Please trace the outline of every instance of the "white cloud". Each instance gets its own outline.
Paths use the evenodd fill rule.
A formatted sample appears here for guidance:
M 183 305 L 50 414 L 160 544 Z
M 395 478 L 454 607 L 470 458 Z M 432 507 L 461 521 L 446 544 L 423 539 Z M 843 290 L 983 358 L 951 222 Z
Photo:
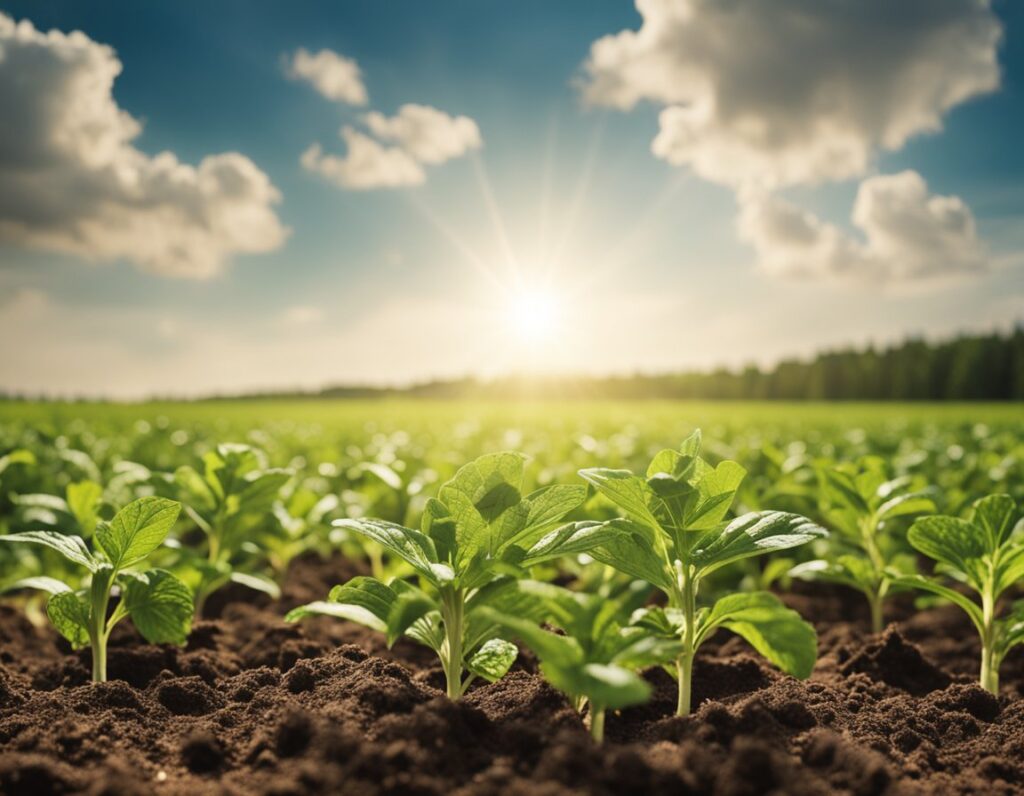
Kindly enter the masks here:
M 18 22 L 0 12 L 0 106 L 4 118 L 0 130 L 0 242 L 62 252 L 93 260 L 128 259 L 148 271 L 167 276 L 205 278 L 220 272 L 233 254 L 271 251 L 281 245 L 288 234 L 273 209 L 281 196 L 265 174 L 245 156 L 232 152 L 208 156 L 196 166 L 181 163 L 168 151 L 151 157 L 130 145 L 142 126 L 113 100 L 112 87 L 123 66 L 112 49 L 79 32 L 37 31 L 29 21 Z
M 627 110 L 643 99 L 665 105 L 653 149 L 656 155 L 714 182 L 763 188 L 857 177 L 865 173 L 878 149 L 899 150 L 912 135 L 939 130 L 943 114 L 966 99 L 998 88 L 997 47 L 1003 31 L 987 0 L 828 0 L 636 0 L 643 21 L 638 31 L 628 30 L 596 40 L 584 65 L 583 92 L 588 102 Z
M 325 154 L 319 144 L 312 144 L 302 155 L 300 161 L 303 167 L 310 172 L 317 173 L 343 188 L 357 190 L 410 186 L 422 184 L 425 180 L 425 173 L 419 163 L 403 150 L 396 147 L 388 147 L 346 125 L 340 133 L 347 145 L 347 154 L 343 157 Z
M 870 284 L 923 282 L 985 271 L 987 263 L 986 252 L 977 237 L 973 214 L 959 197 L 930 194 L 923 178 L 912 170 L 896 174 L 871 177 L 860 184 L 851 219 L 862 234 L 861 240 L 778 197 L 754 192 L 741 193 L 740 236 L 755 248 L 762 270 L 774 276 L 806 278 L 833 278 Z
M 453 116 L 430 106 L 410 103 L 401 106 L 397 114 L 390 118 L 376 111 L 368 113 L 364 118 L 369 129 L 380 139 L 396 142 L 415 159 L 425 164 L 439 164 L 483 146 L 479 128 L 474 120 L 466 116 Z
M 365 105 L 368 100 L 368 94 L 362 79 L 361 71 L 355 60 L 341 55 L 328 49 L 323 49 L 314 54 L 303 48 L 299 48 L 287 63 L 286 70 L 289 77 L 308 81 L 323 96 L 330 100 L 360 106 Z

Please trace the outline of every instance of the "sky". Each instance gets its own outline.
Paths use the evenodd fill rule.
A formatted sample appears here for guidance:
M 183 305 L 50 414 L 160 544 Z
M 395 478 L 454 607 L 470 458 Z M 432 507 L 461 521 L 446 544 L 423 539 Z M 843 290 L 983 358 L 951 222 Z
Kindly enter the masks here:
M 0 1 L 0 392 L 134 399 L 314 387 L 340 383 L 406 384 L 428 379 L 526 372 L 604 374 L 763 364 L 836 346 L 1007 328 L 1024 320 L 1024 5 L 1003 0 L 618 0 L 289 3 L 252 0 L 166 2 Z

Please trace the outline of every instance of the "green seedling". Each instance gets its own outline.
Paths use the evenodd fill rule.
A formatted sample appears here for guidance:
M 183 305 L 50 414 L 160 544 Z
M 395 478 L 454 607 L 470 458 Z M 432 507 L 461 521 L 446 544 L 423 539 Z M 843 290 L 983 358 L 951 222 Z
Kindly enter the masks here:
M 56 550 L 71 562 L 88 571 L 91 578 L 88 588 L 76 590 L 62 581 L 48 576 L 30 577 L 12 584 L 11 588 L 34 588 L 48 592 L 47 614 L 59 632 L 76 648 L 92 647 L 92 680 L 106 681 L 107 643 L 112 628 L 127 616 L 148 642 L 184 644 L 190 629 L 192 612 L 192 596 L 188 587 L 169 572 L 160 569 L 138 570 L 139 565 L 161 545 L 178 517 L 180 504 L 157 496 L 133 501 L 118 512 L 110 523 L 97 522 L 92 552 L 82 538 L 48 531 L 29 531 L 0 537 L 3 542 L 37 544 Z M 111 612 L 110 605 L 115 585 L 119 591 L 119 599 Z
M 640 669 L 674 661 L 682 652 L 682 643 L 677 639 L 667 639 L 641 626 L 624 626 L 620 623 L 622 606 L 599 595 L 576 592 L 551 584 L 526 580 L 517 584 L 520 590 L 539 599 L 545 610 L 545 621 L 563 632 L 558 633 L 543 629 L 529 619 L 483 608 L 485 615 L 527 645 L 540 660 L 542 673 L 549 682 L 568 696 L 580 713 L 589 706 L 590 731 L 597 743 L 603 740 L 606 711 L 619 709 L 648 701 L 652 687 L 636 672 Z
M 893 587 L 891 573 L 912 574 L 915 570 L 913 556 L 906 552 L 905 543 L 893 530 L 899 520 L 937 510 L 929 492 L 910 476 L 888 479 L 883 461 L 876 457 L 864 457 L 857 466 L 821 468 L 819 472 L 823 509 L 828 524 L 839 532 L 831 537 L 833 556 L 803 563 L 790 570 L 790 575 L 801 579 L 838 583 L 862 592 L 869 603 L 872 632 L 880 633 L 884 625 L 884 602 Z
M 1009 650 L 1024 641 L 1024 601 L 1016 603 L 1006 616 L 998 618 L 1000 598 L 1024 576 L 1024 523 L 1011 496 L 999 493 L 975 501 L 970 519 L 947 516 L 931 516 L 917 519 L 908 532 L 908 539 L 914 548 L 937 562 L 934 577 L 894 575 L 896 584 L 928 591 L 954 603 L 964 610 L 979 632 L 982 648 L 979 681 L 982 687 L 996 695 L 999 689 L 999 667 Z M 942 574 L 977 593 L 981 604 L 942 582 Z
M 512 615 L 539 618 L 537 601 L 516 588 L 516 580 L 526 575 L 526 568 L 568 554 L 584 552 L 604 537 L 597 523 L 561 523 L 562 519 L 585 500 L 585 487 L 572 485 L 553 485 L 522 495 L 525 456 L 507 451 L 483 456 L 463 467 L 426 503 L 419 531 L 377 519 L 338 520 L 334 524 L 370 539 L 411 566 L 419 583 L 396 579 L 389 584 L 371 577 L 358 577 L 332 590 L 327 601 L 311 603 L 291 611 L 286 619 L 294 621 L 311 614 L 323 614 L 355 621 L 386 634 L 389 645 L 404 635 L 435 650 L 441 662 L 449 698 L 459 699 L 477 676 L 492 682 L 503 676 L 517 656 L 516 646 L 504 638 L 500 627 L 480 609 L 490 607 Z
M 714 468 L 700 458 L 701 438 L 699 429 L 684 442 L 679 451 L 663 450 L 652 460 L 644 478 L 624 469 L 582 469 L 579 474 L 628 516 L 609 520 L 599 526 L 612 536 L 589 552 L 592 557 L 656 587 L 668 597 L 668 608 L 649 609 L 640 620 L 646 627 L 682 640 L 682 651 L 676 660 L 675 675 L 679 684 L 677 713 L 686 716 L 691 708 L 692 665 L 698 647 L 717 627 L 725 627 L 746 639 L 755 649 L 784 671 L 802 678 L 808 677 L 816 658 L 816 634 L 811 626 L 767 592 L 735 593 L 717 601 L 712 607 L 698 609 L 697 599 L 702 579 L 723 567 L 747 558 L 800 545 L 825 535 L 825 530 L 797 514 L 769 511 L 748 513 L 729 522 L 725 518 L 746 471 L 737 462 L 723 461 Z
M 293 474 L 289 470 L 267 468 L 261 452 L 247 445 L 223 444 L 203 456 L 203 473 L 187 465 L 175 470 L 174 478 L 189 516 L 208 538 L 206 559 L 191 556 L 187 548 L 183 550 L 187 564 L 197 572 L 194 585 L 196 616 L 200 616 L 209 595 L 231 581 L 279 597 L 279 589 L 273 580 L 253 570 L 260 565 L 257 560 L 267 557 L 263 551 L 246 549 L 263 529 L 276 521 L 272 511 L 281 489 Z

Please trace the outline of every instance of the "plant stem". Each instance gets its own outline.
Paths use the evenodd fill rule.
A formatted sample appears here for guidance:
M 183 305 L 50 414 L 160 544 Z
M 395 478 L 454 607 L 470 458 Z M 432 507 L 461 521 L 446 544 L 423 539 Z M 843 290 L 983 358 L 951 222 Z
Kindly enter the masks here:
M 104 571 L 95 573 L 90 588 L 91 612 L 91 626 L 89 630 L 90 645 L 92 649 L 92 681 L 97 682 L 105 682 L 107 678 L 107 646 L 108 632 L 106 615 L 109 602 L 110 590 L 113 579 L 113 570 L 108 567 Z
M 982 595 L 983 623 L 984 628 L 981 636 L 982 654 L 979 681 L 981 686 L 997 697 L 999 692 L 998 661 L 994 653 L 995 639 L 995 628 L 994 613 L 995 601 L 987 589 Z
M 883 596 L 880 589 L 875 591 L 871 591 L 867 593 L 870 610 L 872 632 L 876 634 L 880 633 L 883 629 L 884 625 L 883 608 Z
M 689 715 L 691 708 L 692 668 L 695 653 L 696 591 L 694 580 L 688 569 L 677 562 L 678 578 L 681 582 L 680 587 L 681 608 L 684 616 L 683 653 L 677 660 L 678 690 L 677 715 L 683 716 Z
M 597 706 L 592 703 L 590 714 L 590 729 L 591 735 L 595 742 L 602 743 L 604 738 L 605 716 L 605 708 Z
M 462 671 L 463 617 L 464 607 L 461 590 L 446 589 L 442 593 L 442 619 L 445 637 L 441 652 L 441 659 L 446 678 L 447 694 L 450 699 L 457 700 L 463 695 Z

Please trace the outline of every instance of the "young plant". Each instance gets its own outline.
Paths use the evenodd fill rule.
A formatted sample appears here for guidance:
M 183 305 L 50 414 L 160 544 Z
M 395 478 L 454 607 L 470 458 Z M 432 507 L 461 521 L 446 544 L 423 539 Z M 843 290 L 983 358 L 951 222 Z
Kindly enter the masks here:
M 718 627 L 726 627 L 746 639 L 755 649 L 784 671 L 802 678 L 809 676 L 816 657 L 816 635 L 812 627 L 768 592 L 735 593 L 718 601 L 709 609 L 696 607 L 702 579 L 735 561 L 800 545 L 825 535 L 824 530 L 800 515 L 772 511 L 748 513 L 727 523 L 725 517 L 746 471 L 737 462 L 723 461 L 714 468 L 700 458 L 701 438 L 699 429 L 684 442 L 679 451 L 665 450 L 656 455 L 643 478 L 624 469 L 581 469 L 580 475 L 628 515 L 602 523 L 602 528 L 612 536 L 589 552 L 592 557 L 655 586 L 668 597 L 668 608 L 645 611 L 641 624 L 682 640 L 682 650 L 676 660 L 675 675 L 679 684 L 677 713 L 684 716 L 690 712 L 693 659 L 698 647 Z
M 935 573 L 946 575 L 977 593 L 981 603 L 944 584 L 935 576 L 895 576 L 896 584 L 920 589 L 936 594 L 956 604 L 964 610 L 979 632 L 982 647 L 979 682 L 988 691 L 998 695 L 998 669 L 1010 649 L 1024 641 L 1024 604 L 1017 603 L 1006 617 L 997 618 L 999 601 L 1002 595 L 1024 576 L 1024 519 L 1019 518 L 1013 498 L 1006 494 L 996 494 L 976 500 L 970 519 L 947 516 L 930 516 L 917 519 L 908 531 L 908 539 L 915 549 L 936 561 Z
M 800 579 L 838 583 L 862 592 L 868 601 L 873 632 L 880 633 L 884 625 L 884 601 L 892 586 L 891 573 L 914 574 L 913 555 L 908 554 L 901 538 L 891 532 L 896 520 L 918 514 L 934 512 L 936 508 L 927 490 L 909 476 L 889 480 L 883 461 L 876 457 L 865 457 L 855 466 L 821 468 L 819 474 L 823 507 L 827 522 L 840 533 L 830 538 L 835 555 L 828 559 L 813 560 L 794 567 L 789 574 Z
M 189 567 L 197 571 L 194 584 L 196 616 L 200 616 L 210 594 L 232 581 L 277 597 L 280 591 L 275 582 L 262 574 L 251 571 L 251 558 L 266 558 L 264 551 L 243 549 L 268 525 L 277 522 L 271 512 L 281 489 L 292 475 L 288 470 L 267 468 L 261 451 L 244 444 L 222 444 L 203 456 L 204 469 L 202 474 L 190 466 L 182 466 L 175 471 L 174 478 L 189 516 L 206 535 L 208 543 L 206 559 L 192 558 L 187 549 L 183 551 Z
M 567 554 L 584 552 L 604 537 L 597 523 L 572 523 L 558 527 L 563 517 L 582 503 L 587 493 L 582 485 L 550 485 L 523 496 L 524 455 L 508 452 L 482 456 L 459 470 L 425 506 L 419 531 L 377 519 L 339 520 L 333 523 L 380 544 L 387 552 L 409 563 L 419 584 L 399 579 L 387 584 L 373 577 L 358 577 L 332 590 L 327 601 L 300 606 L 285 617 L 291 622 L 313 613 L 353 620 L 386 634 L 389 646 L 404 635 L 435 650 L 444 670 L 448 697 L 460 698 L 476 676 L 493 682 L 503 676 L 517 656 L 516 646 L 503 638 L 501 627 L 480 609 L 490 607 L 511 615 L 540 618 L 537 601 L 515 587 L 529 566 Z
M 606 711 L 646 702 L 651 692 L 651 686 L 637 674 L 637 670 L 674 661 L 682 652 L 682 643 L 677 639 L 667 639 L 639 626 L 621 626 L 622 606 L 599 595 L 576 592 L 551 584 L 529 580 L 518 583 L 519 590 L 540 599 L 545 610 L 545 621 L 561 630 L 562 634 L 543 629 L 528 619 L 491 609 L 483 609 L 485 615 L 527 645 L 540 660 L 542 673 L 549 682 L 568 696 L 580 713 L 589 705 L 590 730 L 594 740 L 603 741 Z
M 48 531 L 32 531 L 0 536 L 0 541 L 37 544 L 56 550 L 71 562 L 87 570 L 91 574 L 90 586 L 76 591 L 63 581 L 47 576 L 27 578 L 13 584 L 11 588 L 35 588 L 48 592 L 47 614 L 59 632 L 77 649 L 89 646 L 92 650 L 92 680 L 106 681 L 106 645 L 112 628 L 127 616 L 146 640 L 152 643 L 184 643 L 190 630 L 192 611 L 192 596 L 188 587 L 169 572 L 159 569 L 138 571 L 137 567 L 162 544 L 178 516 L 180 504 L 160 497 L 147 497 L 132 502 L 118 512 L 110 523 L 97 522 L 93 539 L 95 549 L 91 551 L 82 538 Z M 111 612 L 109 608 L 115 584 L 121 595 Z

